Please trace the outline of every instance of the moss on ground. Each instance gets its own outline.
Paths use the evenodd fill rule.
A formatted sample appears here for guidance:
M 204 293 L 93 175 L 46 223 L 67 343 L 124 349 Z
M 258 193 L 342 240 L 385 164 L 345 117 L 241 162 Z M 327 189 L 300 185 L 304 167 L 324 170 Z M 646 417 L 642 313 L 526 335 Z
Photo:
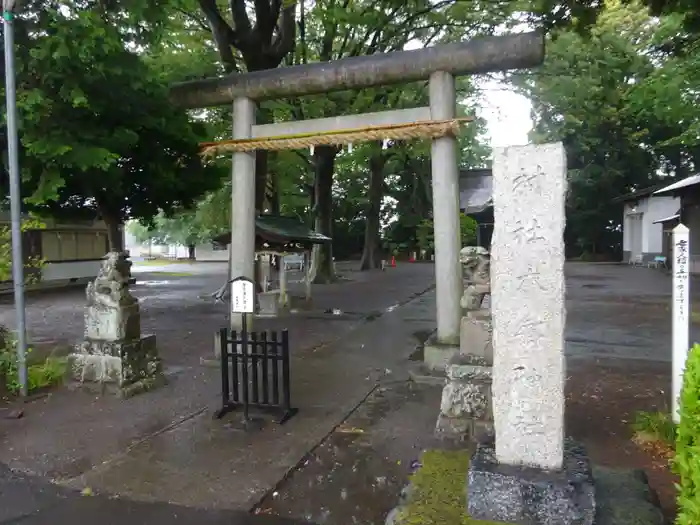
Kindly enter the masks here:
M 466 514 L 466 477 L 469 465 L 470 453 L 466 451 L 452 451 L 430 450 L 424 453 L 421 460 L 422 466 L 412 477 L 412 489 L 410 499 L 406 506 L 401 508 L 396 519 L 396 525 L 443 525 L 447 524 L 462 525 L 504 525 L 495 523 L 471 519 Z

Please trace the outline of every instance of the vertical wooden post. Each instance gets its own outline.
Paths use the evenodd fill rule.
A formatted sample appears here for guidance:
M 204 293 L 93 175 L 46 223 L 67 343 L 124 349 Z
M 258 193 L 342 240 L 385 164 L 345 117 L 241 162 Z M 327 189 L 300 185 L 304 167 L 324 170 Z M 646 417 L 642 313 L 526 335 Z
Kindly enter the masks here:
M 305 290 L 305 299 L 307 303 L 311 300 L 311 271 L 310 273 L 311 261 L 310 253 L 307 249 L 304 253 Z
M 671 263 L 673 270 L 673 281 L 672 297 L 673 301 L 672 318 L 672 415 L 674 422 L 679 423 L 680 419 L 679 409 L 684 369 L 689 348 L 690 296 L 689 249 L 689 230 L 684 224 L 680 224 L 673 229 L 673 259 Z
M 288 304 L 287 289 L 287 277 L 286 268 L 284 262 L 284 255 L 278 255 L 279 259 L 279 279 L 280 291 L 279 304 L 281 308 L 285 308 Z

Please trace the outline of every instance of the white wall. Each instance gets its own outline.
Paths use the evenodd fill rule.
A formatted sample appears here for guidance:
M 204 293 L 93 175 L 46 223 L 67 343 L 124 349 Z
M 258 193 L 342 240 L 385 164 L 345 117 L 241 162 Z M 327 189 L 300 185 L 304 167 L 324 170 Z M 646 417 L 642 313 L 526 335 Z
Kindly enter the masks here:
M 67 281 L 73 279 L 94 279 L 98 274 L 102 261 L 98 260 L 92 261 L 63 262 L 57 263 L 47 263 L 42 269 L 42 282 L 50 282 Z
M 196 245 L 195 252 L 196 260 L 201 261 L 228 261 L 229 254 L 228 245 L 222 250 L 214 250 L 212 242 Z
M 641 214 L 641 254 L 655 254 L 663 252 L 663 224 L 655 224 L 653 222 L 673 215 L 680 209 L 680 199 L 676 197 L 657 196 L 644 198 L 638 201 L 625 204 L 624 209 L 623 236 L 623 251 L 630 252 L 633 248 L 631 217 L 636 214 Z
M 189 258 L 189 251 L 186 246 L 178 245 L 161 245 L 155 244 L 151 245 L 138 243 L 133 237 L 127 234 L 125 240 L 125 248 L 130 251 L 130 255 L 134 257 L 145 256 L 180 258 Z M 195 256 L 197 261 L 228 261 L 229 254 L 227 245 L 224 250 L 215 250 L 212 242 L 195 245 Z
M 644 253 L 661 253 L 663 250 L 663 224 L 654 224 L 655 221 L 672 216 L 680 209 L 681 204 L 679 198 L 666 196 L 658 196 L 647 199 L 647 210 L 643 217 L 643 226 L 642 249 Z
M 624 209 L 623 236 L 623 251 L 632 251 L 634 243 L 632 239 L 633 234 L 632 221 L 632 217 L 641 214 L 642 216 L 646 214 L 648 203 L 648 199 L 642 199 L 639 201 L 625 204 Z M 641 243 L 643 245 L 643 239 Z

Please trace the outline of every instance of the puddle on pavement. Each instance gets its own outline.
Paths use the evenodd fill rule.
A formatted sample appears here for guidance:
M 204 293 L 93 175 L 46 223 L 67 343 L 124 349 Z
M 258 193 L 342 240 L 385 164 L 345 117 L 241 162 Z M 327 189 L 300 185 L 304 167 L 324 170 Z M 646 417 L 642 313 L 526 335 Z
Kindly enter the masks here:
M 419 330 L 412 333 L 417 340 L 418 344 L 416 348 L 409 356 L 409 361 L 424 362 L 424 345 L 431 335 L 432 331 L 428 330 Z
M 421 346 L 418 348 L 413 352 L 409 355 L 409 361 L 419 362 L 423 362 L 424 360 L 424 348 L 425 347 Z
M 141 280 L 137 281 L 136 285 L 145 286 L 163 286 L 168 285 L 172 283 L 172 281 L 168 280 L 154 280 L 140 281 Z
M 256 508 L 255 514 L 269 514 L 306 520 L 320 525 L 381 525 L 392 508 L 398 504 L 401 490 L 405 487 L 423 449 L 436 445 L 432 435 L 439 401 L 439 390 L 428 390 L 426 386 L 409 383 L 398 383 L 387 389 L 378 389 L 364 405 L 323 442 L 285 481 Z
M 382 312 L 374 311 L 375 312 L 371 312 L 364 317 L 364 320 L 368 322 L 373 321 L 381 317 L 382 316 Z

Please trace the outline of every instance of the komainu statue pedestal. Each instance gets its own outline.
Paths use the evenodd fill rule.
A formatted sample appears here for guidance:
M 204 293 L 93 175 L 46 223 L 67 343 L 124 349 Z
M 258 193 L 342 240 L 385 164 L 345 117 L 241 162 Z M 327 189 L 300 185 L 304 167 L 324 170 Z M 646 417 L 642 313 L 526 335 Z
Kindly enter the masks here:
M 157 351 L 155 335 L 141 336 L 139 302 L 129 291 L 130 263 L 124 253 L 110 252 L 105 257 L 98 275 L 94 282 L 88 284 L 86 291 L 87 304 L 85 314 L 85 340 L 76 345 L 74 353 L 69 355 L 68 379 L 72 386 L 92 387 L 102 392 L 106 391 L 126 397 L 151 389 L 165 382 L 162 370 L 162 364 Z

